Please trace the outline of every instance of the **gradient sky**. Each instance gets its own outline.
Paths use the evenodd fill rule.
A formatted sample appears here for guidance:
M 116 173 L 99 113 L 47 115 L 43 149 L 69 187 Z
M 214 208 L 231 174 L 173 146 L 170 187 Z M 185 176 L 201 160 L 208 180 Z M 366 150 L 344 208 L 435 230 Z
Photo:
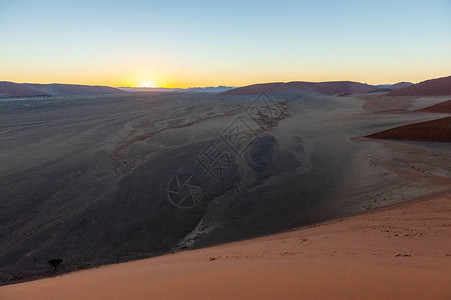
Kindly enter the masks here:
M 375 84 L 405 81 L 419 82 L 426 79 L 451 75 L 451 0 L 405 1 L 219 1 L 128 1 L 0 0 L 0 80 L 20 82 L 97 84 L 115 86 L 138 86 L 147 82 L 157 86 L 174 87 L 209 86 L 223 85 L 238 86 L 261 82 L 305 80 L 310 81 L 351 80 Z

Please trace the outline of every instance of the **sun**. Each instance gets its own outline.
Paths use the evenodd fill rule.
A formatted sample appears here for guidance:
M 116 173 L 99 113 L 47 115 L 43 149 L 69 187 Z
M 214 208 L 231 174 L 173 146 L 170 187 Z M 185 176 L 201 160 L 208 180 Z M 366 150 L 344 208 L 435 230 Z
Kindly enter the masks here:
M 139 85 L 139 87 L 144 88 L 154 88 L 155 86 L 154 82 L 147 80 L 145 81 L 141 81 Z

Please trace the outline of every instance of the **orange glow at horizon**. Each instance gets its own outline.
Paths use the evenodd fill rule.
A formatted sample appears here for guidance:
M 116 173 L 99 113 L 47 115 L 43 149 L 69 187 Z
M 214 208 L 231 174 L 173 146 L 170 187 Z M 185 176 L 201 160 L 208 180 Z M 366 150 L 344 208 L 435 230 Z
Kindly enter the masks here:
M 106 5 L 98 1 L 24 1 L 0 1 L 1 38 L 0 57 L 0 80 L 21 83 L 52 83 L 94 85 L 104 85 L 114 87 L 152 87 L 175 88 L 202 87 L 223 85 L 236 87 L 259 83 L 301 81 L 319 82 L 324 81 L 352 81 L 373 84 L 391 84 L 403 81 L 416 82 L 450 75 L 451 59 L 449 0 L 414 0 L 412 5 L 394 4 L 382 16 L 378 10 L 370 9 L 374 4 L 365 1 L 333 2 L 326 6 L 320 1 L 311 1 L 307 4 L 302 1 L 265 1 L 265 5 L 245 5 L 232 15 L 227 10 L 231 4 L 221 1 L 212 1 L 208 7 L 199 1 L 174 12 L 177 2 L 141 1 L 140 5 L 128 5 L 125 11 L 124 6 L 114 1 Z M 85 2 L 94 8 L 87 11 Z M 103 14 L 93 13 L 100 8 Z
M 157 87 L 154 82 L 149 80 L 144 80 L 146 81 L 141 81 L 138 86 L 138 87 L 145 88 L 153 88 Z
M 401 70 L 394 68 L 374 68 L 363 71 L 349 67 L 345 70 L 336 68 L 331 68 L 327 71 L 307 67 L 302 70 L 275 70 L 275 68 L 267 68 L 245 69 L 240 67 L 230 70 L 224 70 L 220 68 L 206 72 L 192 73 L 192 70 L 175 70 L 168 67 L 164 72 L 127 70 L 127 66 L 118 66 L 116 70 L 110 69 L 100 69 L 87 75 L 85 70 L 75 70 L 69 73 L 62 70 L 47 70 L 35 73 L 11 68 L 5 72 L 0 71 L 0 81 L 10 81 L 20 83 L 52 83 L 94 85 L 104 85 L 114 87 L 137 87 L 152 88 L 156 87 L 169 88 L 181 88 L 215 86 L 221 85 L 237 87 L 259 83 L 301 81 L 310 81 L 314 82 L 327 81 L 339 81 L 346 80 L 372 84 L 386 84 L 408 81 L 415 83 L 426 80 L 450 75 L 448 70 L 443 67 L 432 70 L 421 66 L 416 70 Z

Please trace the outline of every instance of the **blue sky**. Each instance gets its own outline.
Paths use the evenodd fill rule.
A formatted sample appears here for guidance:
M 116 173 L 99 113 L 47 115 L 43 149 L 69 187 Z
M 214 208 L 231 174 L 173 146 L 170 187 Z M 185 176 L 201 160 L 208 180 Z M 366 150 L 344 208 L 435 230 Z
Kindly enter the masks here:
M 413 1 L 159 1 L 0 1 L 0 79 L 21 82 L 53 82 L 139 86 L 145 81 L 157 86 L 177 87 L 219 85 L 241 85 L 259 82 L 301 80 L 319 81 L 332 80 L 351 80 L 373 83 L 395 82 L 405 80 L 417 82 L 429 78 L 451 75 L 451 0 Z

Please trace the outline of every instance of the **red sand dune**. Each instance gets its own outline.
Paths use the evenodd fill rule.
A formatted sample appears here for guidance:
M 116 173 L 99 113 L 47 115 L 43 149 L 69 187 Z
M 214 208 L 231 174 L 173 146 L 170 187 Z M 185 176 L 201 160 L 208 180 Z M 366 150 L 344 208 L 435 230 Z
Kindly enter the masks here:
M 423 112 L 442 113 L 451 113 L 451 100 L 447 100 L 449 101 L 442 102 L 428 107 L 421 109 L 415 111 L 417 112 Z
M 345 94 L 357 94 L 371 92 L 380 88 L 356 82 L 346 81 L 324 82 L 302 82 L 290 82 L 286 83 L 282 82 L 258 84 L 251 85 L 234 89 L 221 93 L 225 95 L 256 95 L 264 92 L 270 94 L 302 94 L 315 93 L 328 95 Z
M 387 94 L 391 96 L 434 96 L 451 95 L 451 76 L 441 78 L 428 80 L 405 88 L 395 90 Z
M 12 82 L 0 81 L 0 97 L 14 97 L 29 96 L 48 95 L 47 93 L 34 89 L 30 87 L 24 86 L 20 84 L 14 83 Z
M 447 117 L 445 118 L 423 122 L 405 125 L 369 135 L 365 136 L 369 138 L 382 139 L 402 140 L 421 141 L 446 142 L 451 142 L 451 117 Z
M 450 193 L 434 195 L 432 199 L 424 199 L 380 209 L 366 214 L 286 233 L 196 250 L 176 253 L 138 261 L 112 265 L 41 280 L 0 287 L 0 300 L 32 299 L 37 300 L 64 300 L 181 299 L 400 299 L 451 299 L 451 255 L 449 243 L 451 237 L 449 228 L 451 207 Z

